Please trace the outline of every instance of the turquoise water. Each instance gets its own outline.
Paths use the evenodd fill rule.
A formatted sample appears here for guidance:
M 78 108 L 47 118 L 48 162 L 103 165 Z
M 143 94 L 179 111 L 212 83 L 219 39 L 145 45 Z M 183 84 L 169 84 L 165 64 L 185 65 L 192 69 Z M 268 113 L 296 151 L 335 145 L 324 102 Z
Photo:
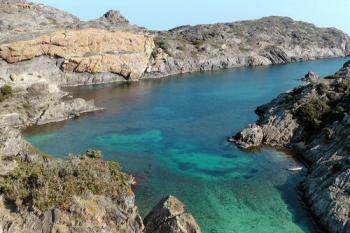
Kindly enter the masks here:
M 135 83 L 72 88 L 71 91 L 77 95 L 89 99 L 96 99 L 96 105 L 106 107 L 105 111 L 86 115 L 78 119 L 29 129 L 25 134 L 28 140 L 42 150 L 60 157 L 69 153 L 82 153 L 88 148 L 97 148 L 103 151 L 105 159 L 118 160 L 125 170 L 136 176 L 137 184 L 134 189 L 142 215 L 149 211 L 161 198 L 170 193 L 182 200 L 198 221 L 204 233 L 248 233 L 252 232 L 267 233 L 284 233 L 315 232 L 307 213 L 303 208 L 297 193 L 297 186 L 305 174 L 288 172 L 286 168 L 299 164 L 293 156 L 271 149 L 265 149 L 253 153 L 243 152 L 226 142 L 226 138 L 256 119 L 254 109 L 277 95 L 300 84 L 299 80 L 307 71 L 312 70 L 324 75 L 335 72 L 347 59 L 343 58 L 256 68 L 246 68 L 214 72 L 189 74 L 160 80 L 147 80 Z

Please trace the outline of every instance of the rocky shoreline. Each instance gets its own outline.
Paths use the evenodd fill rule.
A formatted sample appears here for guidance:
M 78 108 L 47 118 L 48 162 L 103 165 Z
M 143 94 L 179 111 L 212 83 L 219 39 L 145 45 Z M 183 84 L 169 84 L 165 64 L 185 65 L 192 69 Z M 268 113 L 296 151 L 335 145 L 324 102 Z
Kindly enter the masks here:
M 54 159 L 39 152 L 23 139 L 21 131 L 24 127 L 64 120 L 81 116 L 79 114 L 100 110 L 94 102 L 72 97 L 59 87 L 116 82 L 136 81 L 147 78 L 158 78 L 180 73 L 224 69 L 243 66 L 256 66 L 285 63 L 331 57 L 346 56 L 350 54 L 350 37 L 337 29 L 324 28 L 282 17 L 269 17 L 258 20 L 224 24 L 185 26 L 162 32 L 154 32 L 131 24 L 118 11 L 109 11 L 99 19 L 83 22 L 74 16 L 51 7 L 22 0 L 0 0 L 0 110 L 0 232 L 8 233 L 23 232 L 141 232 L 149 233 L 162 232 L 200 233 L 200 228 L 181 202 L 174 197 L 170 196 L 161 201 L 143 221 L 139 215 L 131 188 L 132 178 L 119 170 L 117 164 L 101 160 L 100 152 L 90 150 L 83 155 L 75 155 L 63 160 Z M 271 119 L 265 128 L 255 125 L 242 133 L 242 140 L 235 140 L 242 147 L 251 147 L 251 139 L 255 144 L 284 145 L 297 135 L 303 135 L 303 131 L 297 133 L 291 132 L 300 125 L 291 115 L 286 114 L 283 119 Z M 327 197 L 318 198 L 318 192 L 309 191 L 313 184 L 318 183 L 317 188 L 324 187 L 310 176 L 305 183 L 305 189 L 316 213 L 326 215 L 320 209 L 324 203 L 329 203 Z M 343 214 L 339 219 L 323 220 L 325 225 L 333 224 L 332 232 L 347 232 L 340 225 L 347 215 Z M 344 200 L 332 200 L 333 205 L 327 211 L 344 211 L 339 206 Z M 112 190 L 106 190 L 97 185 L 101 182 L 116 183 Z M 78 178 L 88 184 L 80 190 L 72 188 L 78 185 L 73 182 Z M 65 196 L 57 187 L 70 188 Z M 279 124 L 285 128 L 281 136 Z M 258 112 L 265 114 L 267 106 Z M 309 155 L 316 160 L 316 155 Z M 96 176 L 102 179 L 91 179 Z
M 330 232 L 346 233 L 350 231 L 350 195 L 349 191 L 350 185 L 350 164 L 349 160 L 350 130 L 349 104 L 350 86 L 350 61 L 334 74 L 321 79 L 317 74 L 310 72 L 305 77 L 305 85 L 296 88 L 289 92 L 280 95 L 269 103 L 255 109 L 260 119 L 228 140 L 243 149 L 248 149 L 262 146 L 283 147 L 298 152 L 310 166 L 305 180 L 302 185 L 305 196 L 312 212 L 318 219 L 318 223 Z

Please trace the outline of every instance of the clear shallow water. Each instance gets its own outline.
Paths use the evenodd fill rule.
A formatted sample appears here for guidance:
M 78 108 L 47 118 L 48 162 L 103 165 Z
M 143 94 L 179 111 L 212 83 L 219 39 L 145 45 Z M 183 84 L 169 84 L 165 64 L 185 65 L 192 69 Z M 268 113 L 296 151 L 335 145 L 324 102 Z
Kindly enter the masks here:
M 204 233 L 248 233 L 252 232 L 267 233 L 284 233 L 315 232 L 306 212 L 301 206 L 296 189 L 298 184 L 303 177 L 303 173 L 290 173 L 285 169 L 298 163 L 293 157 L 282 152 L 266 149 L 252 153 L 243 152 L 226 142 L 226 138 L 257 119 L 253 110 L 259 105 L 267 102 L 281 92 L 292 88 L 300 84 L 299 80 L 308 70 L 313 70 L 325 76 L 336 71 L 347 60 L 344 58 L 256 68 L 246 68 L 215 72 L 189 74 L 161 80 L 146 80 L 138 83 L 71 88 L 71 92 L 88 99 L 95 98 L 98 106 L 104 106 L 106 111 L 90 114 L 75 120 L 27 129 L 26 136 L 29 141 L 42 150 L 60 157 L 69 153 L 82 153 L 88 148 L 97 148 L 103 150 L 105 159 L 118 161 L 124 169 L 136 177 L 138 184 L 134 189 L 139 207 L 144 216 L 161 198 L 170 193 L 182 200 L 200 224 Z

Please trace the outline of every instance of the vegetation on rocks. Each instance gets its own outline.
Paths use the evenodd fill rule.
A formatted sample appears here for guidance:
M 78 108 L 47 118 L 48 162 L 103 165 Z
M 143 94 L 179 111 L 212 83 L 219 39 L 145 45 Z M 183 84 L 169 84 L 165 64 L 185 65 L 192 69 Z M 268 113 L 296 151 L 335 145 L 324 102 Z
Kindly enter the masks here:
M 311 131 L 322 129 L 320 128 L 324 127 L 324 122 L 322 121 L 322 117 L 324 113 L 329 112 L 330 108 L 325 101 L 320 100 L 322 99 L 315 98 L 304 104 L 296 110 L 295 115 L 298 119 L 298 120 L 303 126 L 309 130 L 313 130 Z
M 292 149 L 299 153 L 305 161 L 310 163 L 306 178 L 302 185 L 303 192 L 312 212 L 318 219 L 318 224 L 323 227 L 329 232 L 349 233 L 350 187 L 349 177 L 350 171 L 350 161 L 349 157 L 350 147 L 350 60 L 334 74 L 323 79 L 315 78 L 319 75 L 309 72 L 306 76 L 305 85 L 297 88 L 290 92 L 280 95 L 269 103 L 258 108 L 256 112 L 259 116 L 257 123 L 242 130 L 239 134 L 244 136 L 231 140 L 240 147 L 245 149 L 264 145 Z
M 12 93 L 12 87 L 8 85 L 5 85 L 1 87 L 0 90 L 0 102 L 4 101 L 6 97 L 10 96 Z
M 101 155 L 100 152 L 89 150 L 87 155 L 79 156 L 71 156 L 64 160 L 49 160 L 45 162 L 28 162 L 23 159 L 16 157 L 6 157 L 6 160 L 11 160 L 16 161 L 18 165 L 14 170 L 0 178 L 0 191 L 8 201 L 14 203 L 19 209 L 23 206 L 33 207 L 38 209 L 44 211 L 54 208 L 68 209 L 74 196 L 80 196 L 86 193 L 91 193 L 95 195 L 103 195 L 114 199 L 131 192 L 130 185 L 131 177 L 121 172 L 119 165 L 115 162 L 99 160 L 98 156 L 90 156 L 93 155 Z

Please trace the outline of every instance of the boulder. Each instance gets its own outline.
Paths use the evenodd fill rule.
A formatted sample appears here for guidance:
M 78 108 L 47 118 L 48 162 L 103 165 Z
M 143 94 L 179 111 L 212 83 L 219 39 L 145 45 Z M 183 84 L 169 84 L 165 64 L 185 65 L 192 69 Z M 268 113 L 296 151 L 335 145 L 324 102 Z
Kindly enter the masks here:
M 312 71 L 309 72 L 304 76 L 303 81 L 307 83 L 318 83 L 320 78 L 319 75 Z
M 17 75 L 13 73 L 14 74 L 11 74 L 9 78 L 10 78 L 10 80 L 14 82 L 15 81 L 17 80 Z
M 145 229 L 145 233 L 199 233 L 201 232 L 200 228 L 191 214 L 187 212 L 185 206 L 176 198 L 170 195 L 169 195 L 158 203 L 146 217 L 144 220 Z
M 259 125 L 253 124 L 254 125 L 249 125 L 249 127 L 245 129 L 244 129 L 231 139 L 230 141 L 234 142 L 237 146 L 243 149 L 249 149 L 247 148 L 257 147 L 261 145 L 264 137 L 263 130 Z

